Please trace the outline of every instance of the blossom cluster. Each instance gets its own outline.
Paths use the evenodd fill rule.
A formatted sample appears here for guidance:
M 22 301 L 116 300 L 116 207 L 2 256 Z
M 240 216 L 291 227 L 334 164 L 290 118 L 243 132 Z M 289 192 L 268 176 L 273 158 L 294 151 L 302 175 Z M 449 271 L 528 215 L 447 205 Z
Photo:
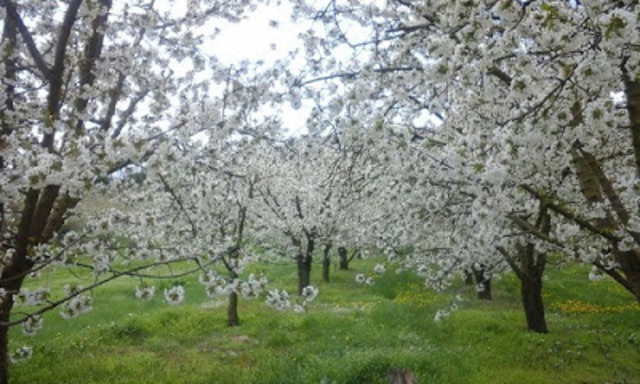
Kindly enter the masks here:
M 297 313 L 302 313 L 306 312 L 308 308 L 308 304 L 315 300 L 319 292 L 318 288 L 313 286 L 305 286 L 303 289 L 301 294 L 293 304 L 287 291 L 283 290 L 275 290 L 269 291 L 265 299 L 265 304 L 272 309 L 279 311 L 286 311 L 290 309 Z
M 265 275 L 261 273 L 258 277 L 252 273 L 247 277 L 246 281 L 236 278 L 231 279 L 222 275 L 215 271 L 211 270 L 200 277 L 200 283 L 205 286 L 205 290 L 210 298 L 221 298 L 229 296 L 232 293 L 240 294 L 243 298 L 255 298 L 265 291 L 268 281 Z
M 85 313 L 91 310 L 93 301 L 92 297 L 81 293 L 82 289 L 82 286 L 76 285 L 67 285 L 64 290 L 66 295 L 70 297 L 62 306 L 61 316 L 66 319 L 74 318 L 83 313 Z

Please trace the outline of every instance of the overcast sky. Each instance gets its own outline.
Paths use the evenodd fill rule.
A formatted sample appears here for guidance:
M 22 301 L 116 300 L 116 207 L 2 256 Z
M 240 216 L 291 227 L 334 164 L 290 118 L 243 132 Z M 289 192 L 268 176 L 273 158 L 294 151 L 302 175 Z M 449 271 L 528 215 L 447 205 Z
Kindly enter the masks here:
M 280 6 L 273 4 L 259 6 L 248 19 L 238 23 L 221 22 L 218 26 L 222 31 L 220 35 L 210 43 L 211 53 L 216 55 L 222 62 L 232 64 L 247 59 L 252 61 L 261 60 L 268 62 L 276 58 L 282 57 L 299 45 L 297 37 L 302 28 L 290 22 L 291 8 L 290 4 L 284 2 Z

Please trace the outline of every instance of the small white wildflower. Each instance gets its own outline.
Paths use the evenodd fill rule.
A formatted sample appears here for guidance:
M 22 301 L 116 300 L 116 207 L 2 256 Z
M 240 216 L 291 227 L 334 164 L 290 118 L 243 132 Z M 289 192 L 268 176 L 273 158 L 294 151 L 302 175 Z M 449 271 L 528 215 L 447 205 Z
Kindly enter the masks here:
M 368 279 L 367 277 L 364 283 L 369 286 L 374 285 L 375 282 L 372 277 L 368 277 Z
M 386 269 L 384 265 L 382 264 L 376 264 L 373 270 L 375 274 L 381 275 L 385 273 Z
M 355 277 L 355 281 L 358 283 L 364 283 L 366 279 L 366 276 L 363 274 L 357 274 Z

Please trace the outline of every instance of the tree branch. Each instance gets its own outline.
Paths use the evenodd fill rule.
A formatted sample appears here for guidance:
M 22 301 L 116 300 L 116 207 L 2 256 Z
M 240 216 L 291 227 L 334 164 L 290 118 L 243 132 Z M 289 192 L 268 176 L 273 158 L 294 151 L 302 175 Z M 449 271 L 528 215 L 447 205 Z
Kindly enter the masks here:
M 181 200 L 175 193 L 169 185 L 162 175 L 159 174 L 159 177 L 165 188 L 176 202 L 181 210 L 185 215 L 191 227 L 192 232 L 192 236 L 195 238 L 197 235 L 197 228 L 183 204 Z
M 536 191 L 530 186 L 523 184 L 520 187 L 537 199 L 545 204 L 548 208 L 579 225 L 581 227 L 614 243 L 620 242 L 620 238 L 612 234 L 605 230 L 591 224 L 588 220 L 553 202 L 551 198 Z
M 42 146 L 53 153 L 53 147 L 55 131 L 54 122 L 58 120 L 60 104 L 63 89 L 66 51 L 72 28 L 76 20 L 77 16 L 82 0 L 71 0 L 66 12 L 56 45 L 54 56 L 54 64 L 50 72 L 49 81 L 49 93 L 47 99 L 47 107 L 45 119 L 45 124 L 48 128 L 43 137 Z
M 19 14 L 12 0 L 3 0 L 0 5 L 4 5 L 8 15 L 15 23 L 22 38 L 25 43 L 30 54 L 39 70 L 45 79 L 51 79 L 51 70 L 38 49 L 31 35 Z
M 0 327 L 9 327 L 20 324 L 32 317 L 40 315 L 53 309 L 84 293 L 124 276 L 131 276 L 138 277 L 137 272 L 146 269 L 164 265 L 187 261 L 194 261 L 190 258 L 185 259 L 179 259 L 152 263 L 133 268 L 127 271 L 117 271 L 111 270 L 112 275 L 104 280 L 99 281 L 77 291 L 72 294 L 61 299 L 50 303 L 42 308 L 24 317 L 17 320 L 0 322 Z M 182 273 L 182 275 L 193 273 L 201 268 L 199 268 Z M 207 264 L 211 264 L 215 261 L 212 261 Z M 149 278 L 154 278 L 150 274 Z

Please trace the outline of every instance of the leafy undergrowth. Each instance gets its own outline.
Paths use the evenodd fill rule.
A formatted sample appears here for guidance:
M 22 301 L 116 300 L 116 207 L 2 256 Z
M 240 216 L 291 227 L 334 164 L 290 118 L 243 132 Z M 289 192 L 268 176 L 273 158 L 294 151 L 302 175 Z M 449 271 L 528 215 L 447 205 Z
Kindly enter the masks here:
M 150 302 L 132 299 L 136 280 L 121 280 L 94 292 L 95 310 L 75 319 L 63 321 L 55 311 L 45 316 L 45 328 L 34 338 L 26 337 L 17 329 L 11 329 L 12 349 L 29 343 L 35 353 L 31 360 L 12 364 L 11 378 L 14 383 L 385 383 L 390 367 L 413 370 L 419 383 L 640 383 L 640 309 L 632 297 L 611 281 L 589 282 L 585 268 L 569 267 L 550 270 L 545 283 L 545 296 L 550 334 L 543 335 L 527 332 L 519 302 L 517 280 L 510 274 L 494 282 L 494 301 L 485 303 L 475 300 L 473 291 L 461 283 L 448 292 L 437 294 L 423 288 L 420 279 L 406 272 L 397 274 L 391 269 L 371 286 L 355 283 L 355 275 L 360 272 L 370 273 L 375 260 L 356 260 L 351 271 L 334 270 L 331 283 L 319 283 L 320 293 L 307 314 L 279 313 L 266 308 L 262 301 L 241 300 L 240 311 L 242 326 L 227 329 L 224 306 L 211 305 L 195 277 L 181 281 L 188 287 L 186 302 L 178 306 L 166 306 L 160 293 Z M 273 280 L 272 288 L 295 289 L 295 272 L 290 265 L 260 265 Z M 434 316 L 440 310 L 451 314 L 435 323 Z M 320 281 L 320 266 L 316 264 L 313 281 Z M 63 273 L 48 278 L 64 281 Z

